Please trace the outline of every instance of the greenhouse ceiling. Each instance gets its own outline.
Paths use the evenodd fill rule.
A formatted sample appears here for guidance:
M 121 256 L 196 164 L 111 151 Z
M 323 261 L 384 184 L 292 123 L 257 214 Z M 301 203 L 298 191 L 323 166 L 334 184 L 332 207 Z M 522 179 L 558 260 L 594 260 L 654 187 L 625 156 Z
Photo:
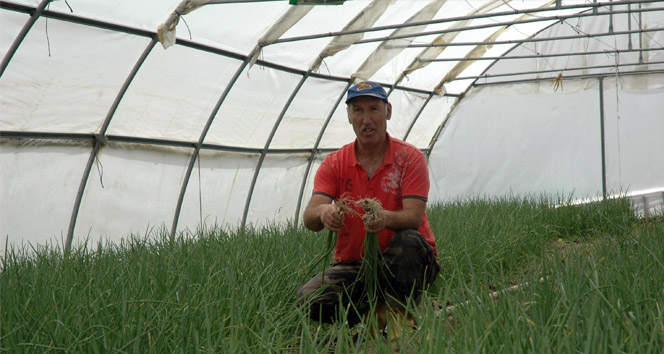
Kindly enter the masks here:
M 452 167 L 452 157 L 471 153 L 465 148 L 458 152 L 440 142 L 448 124 L 458 121 L 455 132 L 487 126 L 456 112 L 472 93 L 496 89 L 520 99 L 513 109 L 534 110 L 543 102 L 551 102 L 550 112 L 566 102 L 587 102 L 586 96 L 574 93 L 592 91 L 591 115 L 603 114 L 609 94 L 618 111 L 633 98 L 649 97 L 633 115 L 647 117 L 647 132 L 629 141 L 640 141 L 656 153 L 664 151 L 655 134 L 661 124 L 664 59 L 664 1 L 523 0 L 386 0 L 366 1 L 136 0 L 96 1 L 61 0 L 57 1 L 0 1 L 0 57 L 0 146 L 2 153 L 2 236 L 13 242 L 41 242 L 55 238 L 69 249 L 74 239 L 105 237 L 111 239 L 161 226 L 175 232 L 212 224 L 244 226 L 249 223 L 298 221 L 311 189 L 312 177 L 325 154 L 353 140 L 353 133 L 345 119 L 344 94 L 351 84 L 364 79 L 379 82 L 388 89 L 397 119 L 390 120 L 389 133 L 422 149 L 429 158 L 434 200 L 517 190 L 523 193 L 577 191 L 579 197 L 636 190 L 650 192 L 664 190 L 661 164 L 645 159 L 627 173 L 624 140 L 635 128 L 616 127 L 617 141 L 604 143 L 604 125 L 595 139 L 601 137 L 601 162 L 580 178 L 576 171 L 587 164 L 572 151 L 559 163 L 572 172 L 556 178 L 520 177 L 540 184 L 492 185 L 479 162 L 470 167 L 473 176 L 451 176 L 464 185 L 456 189 L 438 172 Z M 447 141 L 491 143 L 486 131 L 479 135 L 455 133 Z M 494 119 L 491 133 L 516 131 L 505 120 Z M 480 98 L 472 106 L 492 118 L 492 106 Z M 587 150 L 581 141 L 569 149 L 582 147 L 598 157 L 600 142 Z M 528 100 L 523 89 L 551 96 Z M 551 131 L 569 136 L 575 131 L 555 127 Z M 572 106 L 567 115 L 587 111 Z M 644 173 L 640 166 L 654 166 L 651 172 Z M 616 158 L 611 160 L 611 146 L 616 146 Z M 521 155 L 511 154 L 510 160 L 521 161 Z M 545 123 L 532 131 L 552 128 Z M 512 138 L 524 145 L 524 136 Z

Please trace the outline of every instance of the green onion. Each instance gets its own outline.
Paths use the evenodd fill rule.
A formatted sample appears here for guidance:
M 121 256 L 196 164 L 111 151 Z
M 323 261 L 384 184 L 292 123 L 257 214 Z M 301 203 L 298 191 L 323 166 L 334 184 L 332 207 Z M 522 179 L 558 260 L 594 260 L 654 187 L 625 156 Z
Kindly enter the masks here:
M 325 271 L 329 265 L 330 265 L 331 261 L 330 257 L 335 247 L 337 238 L 337 233 L 331 230 L 328 230 L 327 247 L 325 254 L 325 264 L 322 273 L 321 281 L 321 285 L 322 285 L 324 281 Z
M 331 230 L 328 230 L 327 244 L 326 248 L 324 252 L 314 259 L 310 265 L 308 272 L 305 274 L 312 274 L 319 265 L 321 261 L 325 260 L 325 263 L 322 276 L 323 276 L 321 282 L 323 281 L 324 277 L 324 273 L 331 261 L 330 257 L 333 251 L 336 244 L 337 233 Z
M 369 301 L 372 305 L 376 302 L 381 290 L 379 284 L 379 271 L 381 254 L 380 251 L 377 233 L 366 232 L 364 247 L 364 255 L 360 271 L 360 276 L 364 283 Z
M 360 276 L 364 283 L 366 290 L 369 302 L 374 306 L 380 294 L 379 278 L 380 260 L 382 256 L 378 240 L 377 233 L 370 232 L 366 232 L 364 244 L 364 254 L 362 264 L 360 270 Z M 365 225 L 378 219 L 382 206 L 378 199 L 368 198 L 364 198 L 355 203 L 364 209 L 365 213 L 362 218 Z

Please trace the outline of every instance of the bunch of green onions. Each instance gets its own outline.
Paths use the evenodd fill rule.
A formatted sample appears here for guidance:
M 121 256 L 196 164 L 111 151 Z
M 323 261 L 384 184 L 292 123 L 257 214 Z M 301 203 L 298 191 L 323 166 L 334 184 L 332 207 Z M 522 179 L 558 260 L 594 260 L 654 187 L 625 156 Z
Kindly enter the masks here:
M 313 261 L 308 273 L 306 274 L 311 274 L 320 263 L 321 261 L 325 261 L 324 267 L 322 272 L 321 283 L 322 286 L 324 282 L 325 271 L 331 263 L 331 256 L 336 245 L 337 237 L 337 232 L 328 229 L 327 245 L 324 253 L 320 255 Z M 348 214 L 356 215 L 357 214 L 353 209 L 349 207 L 350 202 L 350 198 L 347 193 L 343 193 L 338 199 L 334 201 L 335 205 L 339 208 L 339 212 L 341 216 Z
M 377 300 L 381 290 L 379 284 L 379 273 L 381 253 L 380 251 L 377 233 L 367 232 L 365 237 L 364 246 L 364 256 L 360 270 L 360 275 L 363 282 L 364 282 L 368 298 L 370 303 L 375 303 Z
M 322 272 L 321 285 L 322 285 L 324 281 L 325 271 L 331 262 L 331 255 L 335 247 L 337 238 L 337 232 L 331 231 L 333 230 L 328 230 L 327 243 L 325 251 L 312 261 L 309 270 L 306 274 L 310 274 L 314 272 L 315 268 L 317 268 L 321 261 L 324 261 L 324 268 Z
M 364 254 L 360 270 L 360 276 L 365 285 L 367 296 L 370 304 L 375 304 L 380 296 L 381 290 L 379 282 L 380 263 L 382 256 L 377 235 L 375 232 L 366 232 L 364 244 Z M 362 218 L 365 225 L 377 218 L 381 209 L 382 211 L 382 206 L 378 200 L 369 198 L 365 198 L 356 202 L 366 211 Z

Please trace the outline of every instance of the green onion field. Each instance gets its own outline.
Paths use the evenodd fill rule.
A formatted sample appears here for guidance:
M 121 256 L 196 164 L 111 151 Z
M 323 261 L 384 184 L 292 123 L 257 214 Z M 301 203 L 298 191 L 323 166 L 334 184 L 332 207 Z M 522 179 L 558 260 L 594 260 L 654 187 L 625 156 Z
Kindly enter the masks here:
M 325 325 L 310 321 L 298 306 L 293 292 L 310 278 L 311 263 L 325 250 L 327 231 L 313 233 L 301 227 L 269 227 L 236 231 L 212 228 L 170 239 L 166 231 L 154 231 L 133 237 L 120 244 L 108 244 L 98 247 L 80 246 L 64 257 L 60 247 L 10 249 L 0 256 L 0 352 L 13 353 L 73 352 L 80 353 L 351 353 L 363 352 L 380 353 L 664 353 L 664 219 L 661 215 L 639 220 L 633 215 L 628 200 L 620 199 L 575 206 L 552 207 L 546 197 L 530 199 L 476 200 L 431 206 L 427 214 L 437 239 L 441 272 L 415 312 L 419 327 L 393 340 L 370 335 L 363 325 L 350 329 L 342 324 Z

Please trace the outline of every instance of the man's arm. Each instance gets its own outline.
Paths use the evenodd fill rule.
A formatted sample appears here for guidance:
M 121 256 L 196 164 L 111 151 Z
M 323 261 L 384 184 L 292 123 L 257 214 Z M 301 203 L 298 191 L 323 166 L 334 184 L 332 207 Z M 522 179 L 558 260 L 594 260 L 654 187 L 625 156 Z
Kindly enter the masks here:
M 343 224 L 344 219 L 338 207 L 332 203 L 332 198 L 321 194 L 314 194 L 304 212 L 303 217 L 303 222 L 307 228 L 313 231 L 319 231 L 325 228 L 338 232 Z
M 426 202 L 420 199 L 412 198 L 407 198 L 402 200 L 403 210 L 396 211 L 382 210 L 379 217 L 376 221 L 364 226 L 367 228 L 367 232 L 378 232 L 385 228 L 393 230 L 412 229 L 417 230 L 422 222 L 426 209 Z

